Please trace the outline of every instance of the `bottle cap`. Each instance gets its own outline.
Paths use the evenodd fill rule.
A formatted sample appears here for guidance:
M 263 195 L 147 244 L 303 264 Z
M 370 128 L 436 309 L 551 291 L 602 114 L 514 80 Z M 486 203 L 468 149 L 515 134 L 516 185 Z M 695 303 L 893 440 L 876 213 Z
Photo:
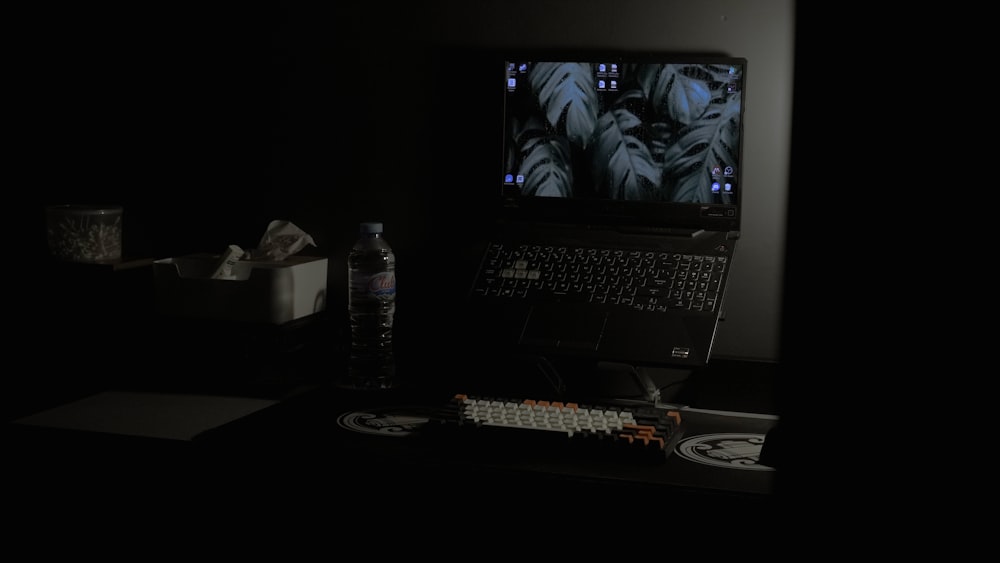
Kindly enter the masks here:
M 383 229 L 383 225 L 382 222 L 362 222 L 360 225 L 360 233 L 365 234 L 373 234 L 382 233 Z

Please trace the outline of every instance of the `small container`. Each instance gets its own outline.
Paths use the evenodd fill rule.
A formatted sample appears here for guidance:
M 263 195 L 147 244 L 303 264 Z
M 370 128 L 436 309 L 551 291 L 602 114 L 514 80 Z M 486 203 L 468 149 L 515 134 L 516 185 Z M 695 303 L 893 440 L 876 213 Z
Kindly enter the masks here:
M 328 258 L 292 255 L 281 261 L 259 260 L 240 260 L 234 263 L 229 278 L 213 278 L 213 273 L 218 269 L 221 258 L 219 254 L 200 253 L 154 260 L 153 268 L 157 311 L 164 316 L 208 319 L 281 325 L 326 310 L 328 267 Z
M 47 238 L 49 250 L 54 257 L 64 261 L 86 263 L 111 263 L 120 262 L 122 257 L 122 222 L 123 208 L 119 205 L 65 204 L 46 207 Z

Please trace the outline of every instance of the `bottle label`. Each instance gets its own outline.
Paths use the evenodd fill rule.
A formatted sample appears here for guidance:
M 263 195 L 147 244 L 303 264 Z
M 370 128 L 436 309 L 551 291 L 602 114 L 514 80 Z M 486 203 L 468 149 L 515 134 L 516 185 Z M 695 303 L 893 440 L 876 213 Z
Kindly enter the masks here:
M 396 290 L 396 282 L 394 272 L 383 272 L 371 276 L 368 281 L 368 294 L 373 297 L 383 300 L 394 299 Z

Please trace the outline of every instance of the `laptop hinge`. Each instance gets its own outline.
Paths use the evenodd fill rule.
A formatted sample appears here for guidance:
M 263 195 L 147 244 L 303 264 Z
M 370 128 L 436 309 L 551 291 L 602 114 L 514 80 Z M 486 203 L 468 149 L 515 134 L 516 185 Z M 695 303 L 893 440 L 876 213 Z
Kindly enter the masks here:
M 732 240 L 739 239 L 741 235 L 741 231 L 728 231 L 726 235 L 726 240 Z
M 694 238 L 704 233 L 704 229 L 698 228 L 655 227 L 622 226 L 617 229 L 621 232 L 632 234 L 644 234 L 663 235 Z

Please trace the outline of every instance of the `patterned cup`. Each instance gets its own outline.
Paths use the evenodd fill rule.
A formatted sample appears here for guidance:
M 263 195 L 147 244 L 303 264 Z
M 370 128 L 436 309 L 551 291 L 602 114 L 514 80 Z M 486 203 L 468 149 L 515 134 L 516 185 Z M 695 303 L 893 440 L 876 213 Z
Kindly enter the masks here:
M 71 262 L 92 263 L 113 263 L 121 260 L 122 252 L 122 206 L 116 205 L 63 204 L 46 207 L 48 243 L 50 251 L 55 258 Z

